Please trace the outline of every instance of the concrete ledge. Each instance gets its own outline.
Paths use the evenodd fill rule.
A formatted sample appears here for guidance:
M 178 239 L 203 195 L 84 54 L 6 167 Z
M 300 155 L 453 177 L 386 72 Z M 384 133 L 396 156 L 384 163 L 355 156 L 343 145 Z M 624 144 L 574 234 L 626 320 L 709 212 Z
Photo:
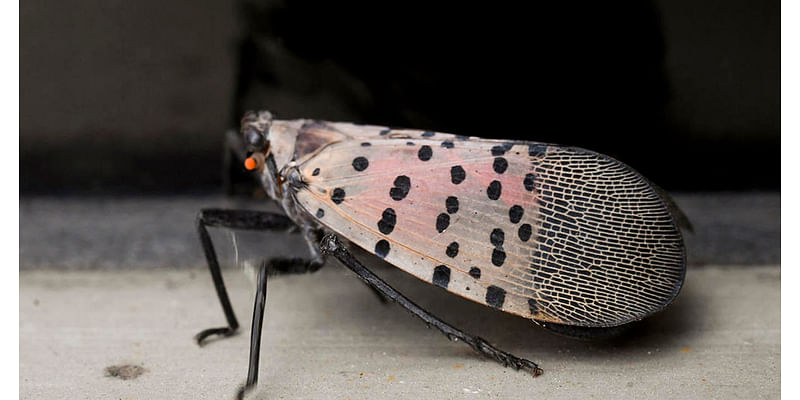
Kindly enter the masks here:
M 382 306 L 362 284 L 334 262 L 315 274 L 272 278 L 269 285 L 259 389 L 251 398 L 320 399 L 346 399 L 443 398 L 449 399 L 508 398 L 570 399 L 587 398 L 771 399 L 780 397 L 780 266 L 753 268 L 714 266 L 689 271 L 686 287 L 671 308 L 645 321 L 625 336 L 605 342 L 584 342 L 555 336 L 525 320 L 472 303 L 417 280 L 396 269 L 378 268 L 388 281 L 439 316 L 514 353 L 540 363 L 546 374 L 536 379 L 477 357 L 465 344 L 449 342 L 395 305 Z M 232 270 L 225 276 L 240 320 L 245 326 L 239 335 L 198 348 L 191 339 L 198 330 L 222 324 L 224 320 L 206 269 L 188 270 L 90 271 L 20 271 L 20 397 L 24 399 L 124 398 L 162 399 L 231 398 L 246 375 L 252 283 Z M 105 375 L 108 366 L 138 365 L 146 370 L 140 377 L 126 380 Z
M 269 201 L 226 198 L 220 196 L 166 197 L 147 198 L 75 198 L 23 197 L 20 201 L 20 264 L 22 269 L 48 268 L 65 269 L 109 269 L 196 268 L 204 263 L 194 226 L 195 216 L 202 207 L 218 207 L 277 210 Z M 780 193 L 715 194 L 681 194 L 674 196 L 695 226 L 695 234 L 685 234 L 690 265 L 759 265 L 780 264 Z M 299 235 L 288 238 L 284 235 L 255 235 L 241 232 L 236 235 L 244 245 L 240 250 L 253 252 L 253 257 L 262 257 L 279 253 L 293 255 L 304 254 L 306 247 Z M 230 233 L 215 230 L 211 233 L 224 240 L 218 242 L 222 251 L 230 251 Z

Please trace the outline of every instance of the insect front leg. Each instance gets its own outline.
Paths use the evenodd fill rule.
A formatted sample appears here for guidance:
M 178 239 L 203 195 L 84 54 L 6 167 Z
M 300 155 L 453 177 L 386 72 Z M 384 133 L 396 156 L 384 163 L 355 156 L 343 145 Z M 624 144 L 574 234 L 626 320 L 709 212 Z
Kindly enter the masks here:
M 215 250 L 208 231 L 206 227 L 220 227 L 244 230 L 277 231 L 290 231 L 296 227 L 292 220 L 281 214 L 268 212 L 244 210 L 210 209 L 203 209 L 197 217 L 197 227 L 200 239 L 216 290 L 228 324 L 228 327 L 211 328 L 202 331 L 195 336 L 196 341 L 200 346 L 207 337 L 214 335 L 229 336 L 235 333 L 239 325 L 228 296 Z M 275 273 L 300 273 L 316 270 L 323 264 L 318 260 L 311 260 L 293 259 L 291 263 L 285 262 L 273 264 Z
M 275 258 L 270 260 L 261 262 L 259 268 L 252 320 L 248 373 L 246 383 L 237 392 L 236 398 L 240 400 L 244 398 L 245 393 L 255 387 L 258 381 L 258 377 L 260 357 L 260 350 L 262 330 L 266 299 L 268 276 L 272 274 L 279 273 L 305 272 L 309 269 L 303 266 L 309 266 L 310 262 L 296 258 Z
M 434 326 L 451 340 L 460 340 L 471 346 L 475 351 L 500 363 L 506 367 L 510 366 L 516 370 L 527 369 L 535 376 L 541 375 L 542 371 L 537 364 L 498 349 L 479 337 L 468 334 L 448 324 L 417 305 L 377 276 L 359 262 L 341 243 L 337 236 L 333 234 L 328 234 L 322 239 L 320 246 L 323 252 L 332 255 L 348 268 L 357 274 L 360 278 L 387 298 L 396 302 L 408 311 L 422 320 L 430 326 Z

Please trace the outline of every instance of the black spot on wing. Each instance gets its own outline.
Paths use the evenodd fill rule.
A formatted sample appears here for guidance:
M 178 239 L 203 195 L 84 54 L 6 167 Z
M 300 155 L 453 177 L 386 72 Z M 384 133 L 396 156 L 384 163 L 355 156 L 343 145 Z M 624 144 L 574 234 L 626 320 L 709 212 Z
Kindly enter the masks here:
M 437 216 L 436 225 L 436 230 L 440 233 L 441 233 L 449 227 L 450 221 L 450 217 L 448 214 L 442 213 Z
M 502 190 L 502 186 L 500 182 L 496 180 L 495 180 L 490 183 L 490 184 L 487 189 L 487 196 L 492 200 L 496 200 L 500 198 Z
M 446 251 L 446 255 L 451 258 L 452 258 L 456 257 L 459 251 L 459 244 L 456 242 L 452 242 L 447 246 Z
M 487 288 L 487 290 L 485 299 L 487 304 L 492 307 L 499 309 L 501 309 L 504 303 L 505 299 L 506 291 L 499 287 L 492 285 Z
M 379 132 L 379 135 L 384 136 L 388 134 L 391 130 L 392 129 L 384 129 Z
M 431 159 L 432 155 L 432 151 L 431 147 L 427 145 L 422 145 L 418 152 L 418 158 L 422 161 L 427 161 Z
M 391 208 L 388 208 L 383 211 L 381 220 L 378 221 L 378 227 L 381 233 L 386 235 L 390 234 L 393 230 L 396 224 L 396 214 L 395 210 Z
M 452 149 L 454 147 L 454 143 L 451 141 L 445 141 L 441 143 L 441 146 L 448 149 Z
M 460 165 L 456 165 L 456 166 L 451 167 L 451 182 L 454 184 L 459 184 L 465 180 L 466 174 L 465 170 Z
M 369 142 L 362 142 L 361 145 L 363 147 L 367 147 L 371 146 L 371 143 Z
M 341 188 L 335 188 L 331 193 L 331 200 L 336 204 L 340 204 L 344 201 L 345 197 L 345 191 Z
M 506 171 L 508 167 L 508 163 L 506 159 L 502 157 L 496 157 L 493 163 L 493 167 L 494 171 L 498 174 L 502 174 Z
M 502 247 L 504 243 L 504 233 L 502 229 L 496 228 L 491 232 L 490 237 L 490 241 L 493 246 L 498 247 Z
M 319 175 L 320 171 L 320 168 L 315 168 L 312 173 L 312 176 L 315 176 Z
M 469 271 L 469 275 L 472 277 L 476 279 L 479 279 L 481 276 L 481 271 L 480 269 L 476 267 L 472 267 Z
M 359 156 L 355 158 L 352 163 L 353 168 L 357 171 L 363 171 L 368 168 L 369 163 L 367 159 L 364 157 Z
M 501 145 L 497 145 L 492 147 L 491 150 L 491 154 L 494 156 L 501 156 L 505 154 L 512 146 L 513 148 L 513 143 L 509 142 L 506 142 Z
M 447 288 L 449 284 L 450 278 L 450 268 L 444 265 L 440 265 L 435 267 L 432 279 L 432 282 L 436 285 L 443 288 Z
M 382 239 L 376 243 L 375 248 L 375 254 L 381 258 L 385 258 L 388 254 L 390 250 L 390 246 L 388 241 L 384 239 Z
M 393 183 L 395 185 L 390 190 L 390 196 L 394 201 L 399 201 L 405 198 L 408 194 L 410 190 L 410 177 L 403 175 L 396 177 Z
M 492 253 L 491 259 L 493 264 L 498 267 L 502 266 L 506 258 L 506 254 L 503 248 L 504 241 L 505 237 L 503 230 L 499 228 L 495 228 L 490 234 L 490 242 L 495 248 Z
M 506 258 L 506 254 L 503 249 L 497 248 L 493 250 L 491 261 L 492 259 L 492 264 L 498 267 L 502 266 Z
M 456 213 L 459 209 L 459 202 L 457 197 L 453 196 L 449 196 L 446 200 L 446 209 L 448 213 L 448 214 L 452 214 Z
M 513 205 L 509 210 L 509 216 L 510 222 L 515 224 L 519 222 L 520 222 L 524 213 L 524 209 L 521 206 L 517 205 Z
M 535 175 L 531 173 L 527 173 L 525 177 L 523 182 L 524 186 L 527 191 L 533 191 L 535 186 Z
M 532 234 L 532 229 L 531 225 L 526 223 L 526 224 L 521 225 L 518 231 L 518 235 L 521 241 L 526 242 L 529 240 Z
M 323 209 L 319 208 L 316 212 L 316 214 L 315 214 L 317 218 L 323 218 L 325 214 Z
M 529 146 L 529 156 L 534 157 L 543 156 L 547 150 L 547 146 L 541 145 L 536 145 L 532 144 L 530 145 Z
M 435 132 L 431 131 L 426 131 L 420 136 L 425 137 L 431 137 L 435 135 Z

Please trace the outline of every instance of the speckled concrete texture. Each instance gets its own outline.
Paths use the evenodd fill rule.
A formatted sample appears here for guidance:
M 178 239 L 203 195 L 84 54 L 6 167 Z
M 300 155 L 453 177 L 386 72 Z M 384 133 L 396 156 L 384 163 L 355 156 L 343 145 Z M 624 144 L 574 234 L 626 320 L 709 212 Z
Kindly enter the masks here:
M 383 305 L 351 274 L 332 262 L 314 275 L 273 277 L 270 282 L 263 340 L 260 385 L 252 399 L 501 399 L 524 398 L 555 399 L 659 399 L 771 399 L 780 398 L 780 268 L 774 265 L 757 268 L 711 266 L 690 272 L 686 286 L 673 305 L 618 339 L 600 342 L 585 342 L 556 336 L 521 318 L 507 315 L 454 296 L 393 269 L 379 270 L 392 284 L 441 317 L 516 354 L 539 362 L 546 372 L 536 379 L 480 358 L 462 343 L 450 342 L 395 305 Z M 22 399 L 120 398 L 125 399 L 231 399 L 246 375 L 252 282 L 232 270 L 227 276 L 235 308 L 245 327 L 239 335 L 198 348 L 191 337 L 201 329 L 222 324 L 224 320 L 206 270 L 25 272 L 20 273 L 20 387 Z M 145 373 L 133 380 L 107 376 L 107 366 L 141 366 Z

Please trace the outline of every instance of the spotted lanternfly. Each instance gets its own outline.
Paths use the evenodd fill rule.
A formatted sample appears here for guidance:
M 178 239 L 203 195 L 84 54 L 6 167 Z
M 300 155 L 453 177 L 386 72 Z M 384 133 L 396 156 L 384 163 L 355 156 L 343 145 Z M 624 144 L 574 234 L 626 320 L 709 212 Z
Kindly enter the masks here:
M 361 265 L 341 244 L 340 237 L 416 277 L 465 298 L 522 317 L 559 332 L 584 336 L 639 320 L 665 308 L 677 296 L 685 277 L 686 254 L 680 228 L 689 224 L 665 193 L 625 164 L 606 156 L 580 148 L 535 142 L 489 140 L 437 132 L 309 120 L 274 121 L 268 112 L 246 114 L 239 135 L 231 140 L 241 144 L 246 169 L 256 173 L 268 195 L 280 203 L 287 215 L 251 211 L 204 210 L 198 219 L 201 238 L 229 326 L 204 331 L 197 335 L 198 343 L 211 334 L 230 335 L 239 327 L 229 302 L 206 226 L 222 226 L 239 229 L 301 230 L 314 254 L 312 260 L 274 259 L 262 264 L 251 341 L 251 360 L 247 383 L 240 393 L 256 384 L 261 323 L 267 274 L 315 271 L 321 266 L 325 255 L 333 255 L 384 297 L 393 300 L 452 338 L 463 340 L 479 352 L 507 365 L 542 373 L 536 364 L 502 351 L 439 320 L 411 302 Z

